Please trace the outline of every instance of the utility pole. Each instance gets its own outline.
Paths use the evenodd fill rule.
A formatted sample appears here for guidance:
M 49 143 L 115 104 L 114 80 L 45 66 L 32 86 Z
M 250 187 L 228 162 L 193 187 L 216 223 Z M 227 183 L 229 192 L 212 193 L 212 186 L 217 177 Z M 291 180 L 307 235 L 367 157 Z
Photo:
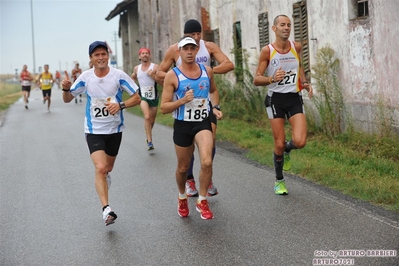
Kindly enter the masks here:
M 114 49 L 115 53 L 113 55 L 112 53 L 111 60 L 111 65 L 112 65 L 116 68 L 118 68 L 118 51 L 117 44 L 118 40 L 116 38 L 116 31 L 114 31 L 114 37 L 115 47 L 115 51 Z M 107 47 L 111 50 L 111 46 Z
M 31 19 L 32 35 L 32 41 L 33 57 L 33 74 L 36 75 L 36 70 L 35 53 L 34 36 L 34 31 L 33 14 L 33 0 L 29 1 L 31 2 Z
M 114 57 L 113 60 L 110 60 L 116 64 L 114 64 L 116 69 L 117 67 L 118 69 L 118 61 L 117 54 L 118 56 L 117 49 L 117 33 L 118 32 L 114 31 L 114 35 L 115 49 L 115 54 L 112 56 Z

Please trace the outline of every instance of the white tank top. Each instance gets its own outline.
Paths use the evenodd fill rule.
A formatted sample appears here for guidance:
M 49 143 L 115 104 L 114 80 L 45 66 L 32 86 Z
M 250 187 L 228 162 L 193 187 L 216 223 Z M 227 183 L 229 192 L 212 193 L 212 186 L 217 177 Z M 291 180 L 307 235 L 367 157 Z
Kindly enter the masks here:
M 142 64 L 141 64 L 138 66 L 137 77 L 139 84 L 140 87 L 145 86 L 154 86 L 155 81 L 146 73 L 148 70 L 153 70 L 154 66 L 154 62 L 153 64 L 152 62 L 147 70 L 147 71 L 142 71 Z
M 196 62 L 203 65 L 210 66 L 211 64 L 211 58 L 209 53 L 205 45 L 205 42 L 201 39 L 200 41 L 199 50 L 196 57 Z M 181 65 L 182 61 L 180 55 L 176 63 L 176 67 L 177 66 Z
M 142 69 L 142 65 L 141 63 L 138 67 L 137 74 L 138 83 L 139 83 L 141 97 L 151 100 L 158 98 L 158 94 L 156 86 L 156 82 L 147 73 L 148 70 L 153 70 L 154 66 L 154 63 L 151 63 L 147 71 L 143 71 Z
M 299 65 L 299 57 L 296 51 L 294 43 L 290 40 L 291 49 L 287 53 L 283 54 L 279 53 L 270 43 L 268 46 L 270 50 L 270 59 L 269 64 L 267 68 L 267 76 L 274 76 L 277 70 L 281 67 L 286 73 L 283 80 L 268 85 L 268 94 L 270 97 L 273 92 L 282 93 L 298 93 L 301 89 L 299 75 L 300 66 Z

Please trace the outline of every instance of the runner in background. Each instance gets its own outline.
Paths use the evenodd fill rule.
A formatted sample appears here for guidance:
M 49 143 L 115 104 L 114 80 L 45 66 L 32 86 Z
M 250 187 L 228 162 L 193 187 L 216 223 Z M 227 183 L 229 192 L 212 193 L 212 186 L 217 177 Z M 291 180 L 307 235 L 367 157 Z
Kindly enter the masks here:
M 135 82 L 139 84 L 140 89 L 139 91 L 141 98 L 141 104 L 140 104 L 144 117 L 144 126 L 146 137 L 146 141 L 148 150 L 153 150 L 154 148 L 152 136 L 152 129 L 154 125 L 157 113 L 159 100 L 159 96 L 158 91 L 157 84 L 152 76 L 154 75 L 158 69 L 158 65 L 151 62 L 150 57 L 151 59 L 150 51 L 148 48 L 142 47 L 138 53 L 141 64 L 135 66 L 131 77 Z
M 52 73 L 49 72 L 49 65 L 47 64 L 45 65 L 44 66 L 44 72 L 41 73 L 39 77 L 39 81 L 40 87 L 42 91 L 43 99 L 43 104 L 45 104 L 47 100 L 47 110 L 49 112 L 50 112 L 51 98 L 51 93 L 54 81 L 54 79 Z
M 71 79 L 73 83 L 80 75 L 81 73 L 82 75 L 82 69 L 79 68 L 79 63 L 76 62 L 75 65 L 74 69 L 71 72 Z M 79 97 L 79 102 L 82 102 L 82 94 L 79 94 L 79 96 L 76 96 L 75 98 L 75 102 L 77 105 L 78 101 L 78 97 Z
M 33 79 L 32 75 L 31 74 L 27 69 L 27 65 L 23 65 L 23 70 L 21 71 L 20 78 L 22 89 L 22 93 L 24 100 L 25 105 L 25 109 L 28 109 L 28 105 L 29 101 L 28 99 L 30 96 L 31 86 L 31 82 Z
M 61 73 L 57 70 L 55 74 L 55 82 L 57 85 L 58 89 L 60 89 L 61 75 Z

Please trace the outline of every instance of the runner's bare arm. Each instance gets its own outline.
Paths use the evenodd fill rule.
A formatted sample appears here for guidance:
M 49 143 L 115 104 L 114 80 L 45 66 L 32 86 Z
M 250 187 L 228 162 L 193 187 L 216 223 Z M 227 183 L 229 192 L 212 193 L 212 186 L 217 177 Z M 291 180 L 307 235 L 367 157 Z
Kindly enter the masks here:
M 159 64 L 158 70 L 156 73 L 155 77 L 155 81 L 162 86 L 163 86 L 164 81 L 166 74 L 171 67 L 172 67 L 175 62 L 175 57 L 178 50 L 177 45 L 178 44 L 172 44 L 168 49 L 165 54 L 163 61 Z
M 211 102 L 213 107 L 220 104 L 220 96 L 214 79 L 214 75 L 213 72 L 211 68 L 207 66 L 206 68 L 210 79 L 210 96 Z M 219 110 L 215 108 L 212 108 L 211 113 L 212 111 L 218 120 L 219 120 L 223 117 L 223 113 Z
M 131 77 L 136 83 L 137 84 L 138 84 L 137 73 L 138 66 L 135 66 L 133 70 L 133 72 L 131 76 Z
M 269 63 L 269 54 L 270 50 L 268 46 L 266 46 L 262 48 L 257 68 L 255 74 L 254 81 L 254 85 L 257 86 L 265 86 L 271 84 L 271 80 L 270 77 L 265 77 L 264 74 Z
M 230 60 L 221 50 L 219 46 L 212 42 L 205 42 L 206 47 L 211 55 L 212 56 L 213 56 L 218 63 L 218 65 L 213 68 L 213 72 L 216 74 L 224 74 L 234 69 L 234 65 Z
M 313 94 L 313 90 L 311 85 L 307 80 L 302 63 L 302 58 L 300 58 L 300 70 L 299 75 L 302 88 L 308 91 L 308 94 L 309 98 L 312 98 Z M 300 43 L 296 42 L 294 42 L 297 53 L 299 56 L 301 53 L 302 47 Z

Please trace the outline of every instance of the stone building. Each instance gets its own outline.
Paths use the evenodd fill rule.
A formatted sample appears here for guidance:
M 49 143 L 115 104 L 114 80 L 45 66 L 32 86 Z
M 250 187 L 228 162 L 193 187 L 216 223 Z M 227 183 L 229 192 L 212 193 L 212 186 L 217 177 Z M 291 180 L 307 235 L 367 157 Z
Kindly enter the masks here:
M 309 76 L 318 50 L 330 44 L 340 62 L 339 76 L 343 89 L 345 100 L 351 108 L 356 128 L 368 132 L 374 132 L 379 122 L 377 116 L 381 109 L 381 100 L 394 129 L 399 135 L 399 79 L 395 78 L 399 63 L 396 59 L 394 48 L 399 37 L 399 24 L 394 17 L 399 9 L 399 0 L 341 0 L 337 1 L 317 0 L 164 0 L 126 0 L 120 2 L 109 14 L 106 19 L 110 20 L 118 16 L 120 22 L 119 33 L 123 46 L 123 68 L 129 74 L 135 65 L 139 63 L 137 53 L 140 47 L 145 46 L 151 48 L 153 61 L 159 63 L 162 59 L 166 49 L 183 35 L 183 25 L 186 20 L 194 18 L 202 22 L 205 40 L 214 40 L 236 65 L 241 63 L 239 54 L 234 54 L 235 43 L 249 54 L 248 63 L 254 73 L 261 48 L 266 44 L 274 41 L 274 34 L 271 28 L 275 16 L 285 13 L 293 22 L 291 39 L 303 43 L 303 62 Z M 235 79 L 234 75 L 227 78 Z

